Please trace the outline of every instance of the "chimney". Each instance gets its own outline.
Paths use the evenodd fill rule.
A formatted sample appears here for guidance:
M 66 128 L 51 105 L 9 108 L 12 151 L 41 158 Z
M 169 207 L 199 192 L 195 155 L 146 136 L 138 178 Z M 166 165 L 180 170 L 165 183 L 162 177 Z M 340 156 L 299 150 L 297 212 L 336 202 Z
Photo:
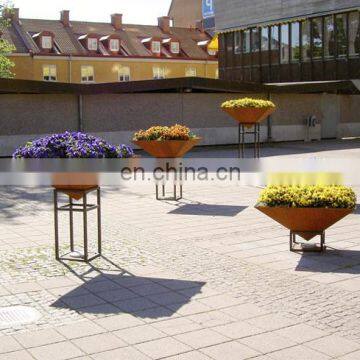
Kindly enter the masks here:
M 2 13 L 3 17 L 9 19 L 13 22 L 15 23 L 19 23 L 19 8 L 5 8 Z
M 62 10 L 60 14 L 61 14 L 60 19 L 60 20 L 64 26 L 65 27 L 70 27 L 70 11 L 68 10 Z
M 169 16 L 158 17 L 158 27 L 165 33 L 170 33 L 170 20 L 171 20 Z
M 121 30 L 122 28 L 122 14 L 112 14 L 111 17 L 111 23 L 115 30 Z
M 203 20 L 197 20 L 195 26 L 196 30 L 200 31 L 201 32 L 205 32 Z

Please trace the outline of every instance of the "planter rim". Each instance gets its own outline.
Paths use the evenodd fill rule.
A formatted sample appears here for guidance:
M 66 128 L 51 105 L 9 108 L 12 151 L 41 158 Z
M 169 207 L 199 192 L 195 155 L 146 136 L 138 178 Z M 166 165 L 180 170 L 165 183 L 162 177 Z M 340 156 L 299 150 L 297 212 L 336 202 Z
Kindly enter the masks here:
M 357 207 L 352 208 L 348 208 L 332 207 L 297 207 L 279 206 L 274 206 L 258 205 L 259 204 L 255 205 L 255 208 L 273 208 L 292 209 L 310 209 L 315 210 L 313 209 L 330 210 L 355 210 L 356 208 Z
M 173 139 L 169 140 L 132 140 L 133 143 L 140 142 L 155 142 L 159 143 L 166 142 L 176 142 L 174 141 L 180 142 L 184 142 L 195 141 L 202 140 L 202 138 L 200 137 L 195 137 L 197 138 L 193 138 L 186 140 L 177 140 Z

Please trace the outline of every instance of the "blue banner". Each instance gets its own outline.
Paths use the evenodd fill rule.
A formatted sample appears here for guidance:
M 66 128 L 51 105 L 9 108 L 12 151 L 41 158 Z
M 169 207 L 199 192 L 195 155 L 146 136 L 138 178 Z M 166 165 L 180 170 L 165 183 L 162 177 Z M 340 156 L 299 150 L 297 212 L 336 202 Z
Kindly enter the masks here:
M 202 0 L 202 12 L 203 18 L 207 18 L 216 16 L 215 15 L 214 8 L 214 0 Z

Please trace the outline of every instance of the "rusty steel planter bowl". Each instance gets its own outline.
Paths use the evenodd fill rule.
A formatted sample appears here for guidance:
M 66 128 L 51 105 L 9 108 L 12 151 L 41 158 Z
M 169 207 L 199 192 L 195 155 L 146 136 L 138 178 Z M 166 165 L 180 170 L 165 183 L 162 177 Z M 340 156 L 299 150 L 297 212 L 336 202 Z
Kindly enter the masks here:
M 235 120 L 249 128 L 253 126 L 253 125 L 262 121 L 274 112 L 276 108 L 263 108 L 243 107 L 237 108 L 222 108 L 223 112 L 224 111 L 234 118 Z
M 133 143 L 141 148 L 154 157 L 159 158 L 179 158 L 186 154 L 190 150 L 200 142 L 201 138 L 194 138 L 196 139 L 184 140 L 168 140 L 164 141 L 152 140 L 149 141 L 145 140 L 133 141 Z
M 76 200 L 80 200 L 83 196 L 83 192 L 98 186 L 98 175 L 95 173 L 54 173 L 52 178 L 53 186 L 56 189 L 61 190 L 73 199 Z
M 288 229 L 308 241 L 310 240 L 320 233 L 324 232 L 328 228 L 355 210 L 351 209 L 335 208 L 300 208 L 278 207 L 270 207 L 258 205 L 254 207 Z

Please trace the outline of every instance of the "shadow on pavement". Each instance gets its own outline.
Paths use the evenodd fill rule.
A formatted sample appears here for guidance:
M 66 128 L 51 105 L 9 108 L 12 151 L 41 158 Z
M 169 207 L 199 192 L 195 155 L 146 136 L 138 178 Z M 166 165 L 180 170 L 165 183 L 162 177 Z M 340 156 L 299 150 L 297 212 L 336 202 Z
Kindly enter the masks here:
M 186 215 L 195 215 L 216 216 L 220 216 L 231 217 L 235 216 L 247 208 L 246 206 L 221 205 L 204 204 L 199 203 L 195 204 L 189 204 L 181 205 L 177 208 L 169 212 L 169 214 Z

